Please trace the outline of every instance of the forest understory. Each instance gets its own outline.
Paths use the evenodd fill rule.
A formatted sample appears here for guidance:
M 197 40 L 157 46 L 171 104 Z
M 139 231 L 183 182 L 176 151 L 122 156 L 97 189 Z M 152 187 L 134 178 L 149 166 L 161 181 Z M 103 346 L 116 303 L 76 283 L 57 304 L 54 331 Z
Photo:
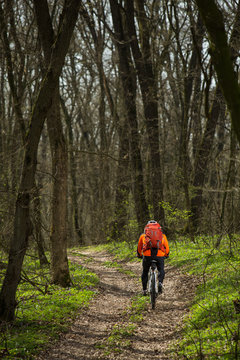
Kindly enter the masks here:
M 61 339 L 35 359 L 39 360 L 50 359 L 128 359 L 156 359 L 167 360 L 176 359 L 176 354 L 172 347 L 180 337 L 184 316 L 188 313 L 190 304 L 194 296 L 197 283 L 197 279 L 180 271 L 174 267 L 167 265 L 163 294 L 157 298 L 156 309 L 152 310 L 148 302 L 142 317 L 134 319 L 131 303 L 136 295 L 141 296 L 141 284 L 140 280 L 141 270 L 141 263 L 136 261 L 128 263 L 123 262 L 119 268 L 111 266 L 114 262 L 113 256 L 105 252 L 94 252 L 88 249 L 80 252 L 83 256 L 71 255 L 70 260 L 85 266 L 91 271 L 96 273 L 100 279 L 98 295 L 92 301 L 87 311 L 79 310 L 79 314 L 68 332 L 62 335 Z

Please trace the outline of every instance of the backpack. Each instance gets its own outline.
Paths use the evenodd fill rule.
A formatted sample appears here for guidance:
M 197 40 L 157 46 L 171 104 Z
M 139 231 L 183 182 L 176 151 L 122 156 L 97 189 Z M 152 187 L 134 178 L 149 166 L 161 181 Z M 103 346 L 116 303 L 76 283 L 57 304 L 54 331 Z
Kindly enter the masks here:
M 163 239 L 161 227 L 158 222 L 150 222 L 145 226 L 144 231 L 145 235 L 146 235 L 144 244 L 143 245 L 143 251 L 154 248 L 160 249 L 164 251 L 164 247 L 162 243 L 162 237 Z

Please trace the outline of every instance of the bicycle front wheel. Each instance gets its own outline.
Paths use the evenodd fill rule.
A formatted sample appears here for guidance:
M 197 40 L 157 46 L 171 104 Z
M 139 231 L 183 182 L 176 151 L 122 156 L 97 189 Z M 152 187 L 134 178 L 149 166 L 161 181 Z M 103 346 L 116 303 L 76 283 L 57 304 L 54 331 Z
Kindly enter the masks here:
M 151 305 L 153 310 L 155 309 L 156 297 L 155 281 L 155 277 L 156 275 L 154 272 L 151 277 L 151 292 L 150 290 Z

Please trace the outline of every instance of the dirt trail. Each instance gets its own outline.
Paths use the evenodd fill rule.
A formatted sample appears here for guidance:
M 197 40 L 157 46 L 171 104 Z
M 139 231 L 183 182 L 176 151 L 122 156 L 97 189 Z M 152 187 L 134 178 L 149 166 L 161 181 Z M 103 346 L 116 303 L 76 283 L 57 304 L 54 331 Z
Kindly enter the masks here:
M 127 309 L 130 305 L 131 299 L 135 294 L 141 291 L 140 275 L 141 273 L 141 262 L 124 264 L 124 268 L 133 271 L 137 276 L 131 277 L 120 272 L 114 268 L 104 266 L 105 261 L 112 261 L 112 256 L 106 253 L 94 253 L 86 250 L 80 253 L 82 253 L 94 259 L 86 265 L 83 258 L 71 256 L 71 260 L 85 266 L 90 270 L 96 273 L 100 279 L 100 292 L 92 301 L 88 310 L 81 312 L 79 316 L 75 321 L 68 333 L 63 335 L 60 341 L 47 351 L 41 354 L 37 359 L 39 360 L 54 359 L 63 360 L 67 359 L 78 360 L 123 359 L 128 360 L 145 359 L 170 360 L 175 359 L 174 354 L 169 349 L 170 345 L 179 338 L 179 334 L 183 318 L 188 311 L 189 304 L 193 297 L 195 289 L 195 281 L 189 276 L 181 274 L 178 269 L 166 265 L 166 275 L 164 283 L 164 291 L 162 295 L 157 298 L 156 308 L 153 312 L 150 307 L 144 316 L 143 322 L 137 323 L 134 335 L 130 337 L 128 346 L 124 347 L 123 342 L 121 345 L 121 352 L 106 354 L 106 350 L 103 346 L 110 334 L 113 327 L 117 325 L 122 326 L 126 325 L 128 321 Z

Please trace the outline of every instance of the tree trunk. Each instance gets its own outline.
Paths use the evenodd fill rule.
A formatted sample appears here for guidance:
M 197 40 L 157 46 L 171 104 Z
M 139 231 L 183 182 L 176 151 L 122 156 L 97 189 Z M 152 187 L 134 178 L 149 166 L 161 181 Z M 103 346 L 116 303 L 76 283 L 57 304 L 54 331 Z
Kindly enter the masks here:
M 128 217 L 130 186 L 130 164 L 129 157 L 130 153 L 129 134 L 129 125 L 126 116 L 122 124 L 115 107 L 106 78 L 104 76 L 104 85 L 112 117 L 114 120 L 118 134 L 119 140 L 119 145 L 118 162 L 116 174 L 116 184 L 115 205 L 113 225 L 111 231 L 111 237 L 115 240 L 120 240 L 126 231 L 126 226 L 128 222 Z
M 222 235 L 225 230 L 228 234 L 232 234 L 234 231 L 233 207 L 233 195 L 235 183 L 236 159 L 235 160 L 236 154 L 236 147 L 237 143 L 235 134 L 232 129 L 231 131 L 230 148 L 230 157 L 227 175 L 225 186 L 225 191 L 223 195 L 221 210 L 220 220 L 220 224 L 221 228 L 220 231 L 220 235 L 217 240 L 216 243 L 216 247 L 217 249 L 220 245 L 222 238 L 221 234 Z M 230 203 L 229 210 L 226 221 L 225 223 L 225 210 L 227 197 L 230 197 Z M 228 191 L 230 191 L 230 192 L 228 196 Z
M 52 103 L 52 98 L 58 84 L 58 80 L 61 73 L 65 58 L 70 42 L 71 37 L 76 23 L 80 4 L 80 0 L 70 0 L 66 2 L 64 7 L 61 25 L 52 53 L 51 63 L 44 79 L 38 96 L 34 106 L 27 138 L 21 180 L 16 205 L 14 227 L 14 233 L 10 245 L 8 265 L 0 294 L 0 320 L 5 321 L 10 321 L 14 320 L 16 303 L 15 298 L 18 284 L 20 280 L 22 265 L 28 243 L 28 238 L 31 233 L 32 229 L 29 213 L 30 203 L 30 199 L 34 186 L 35 176 L 37 161 L 37 154 L 38 146 L 44 122 Z
M 102 45 L 101 36 L 98 36 L 95 28 L 93 19 L 91 19 L 85 8 L 81 8 L 81 14 L 85 20 L 89 28 L 95 45 L 96 55 L 96 60 L 100 77 L 101 93 L 105 92 L 108 103 L 114 123 L 115 123 L 119 138 L 119 145 L 118 164 L 116 178 L 116 186 L 115 205 L 114 218 L 111 224 L 110 236 L 115 240 L 120 239 L 122 234 L 124 233 L 127 222 L 127 204 L 128 204 L 130 188 L 128 179 L 130 175 L 129 168 L 129 136 L 128 129 L 129 127 L 126 116 L 124 124 L 121 124 L 112 97 L 107 79 L 105 75 L 102 59 L 102 51 L 100 51 Z M 99 112 L 100 120 L 104 115 L 104 111 Z M 102 121 L 101 129 L 104 129 L 104 122 Z M 104 131 L 100 139 L 104 139 Z M 105 151 L 103 143 L 102 145 L 103 149 L 102 151 Z M 107 166 L 107 173 L 109 172 L 109 168 Z M 102 95 L 102 101 L 104 101 L 104 97 Z M 103 166 L 103 175 L 105 171 Z
M 4 47 L 4 52 L 6 60 L 7 66 L 8 81 L 11 92 L 11 93 L 13 100 L 13 106 L 17 121 L 20 124 L 21 136 L 24 144 L 26 131 L 21 105 L 21 100 L 20 100 L 23 90 L 24 89 L 17 89 L 16 82 L 14 76 L 14 72 L 13 70 L 14 66 L 13 62 L 10 47 L 10 43 L 7 34 L 7 26 L 5 21 L 4 14 L 2 7 L 2 5 L 0 5 L 0 30 Z M 9 6 L 10 14 L 13 15 L 13 11 Z M 13 20 L 11 17 L 11 23 L 13 26 Z M 10 4 L 7 5 L 10 6 Z
M 187 72 L 187 67 L 184 63 L 185 74 L 184 79 L 184 97 L 182 113 L 182 117 L 180 137 L 179 158 L 179 165 L 181 172 L 182 183 L 185 195 L 186 206 L 187 210 L 190 210 L 190 203 L 189 186 L 190 178 L 189 180 L 190 170 L 190 162 L 188 149 L 189 135 L 189 114 L 191 103 L 191 99 L 193 91 L 194 80 L 198 79 L 197 78 L 198 71 L 200 67 L 200 60 L 197 55 L 202 53 L 202 44 L 204 32 L 202 22 L 199 16 L 196 24 L 192 23 L 192 29 L 193 39 L 195 39 L 195 43 L 193 47 L 192 53 Z M 191 13 L 191 9 L 189 6 L 189 10 Z
M 225 108 L 222 104 L 224 103 L 221 92 L 219 87 L 217 87 L 216 92 L 211 111 L 207 116 L 207 121 L 201 144 L 197 153 L 195 160 L 193 183 L 194 191 L 195 189 L 194 195 L 191 200 L 191 208 L 190 229 L 191 233 L 194 233 L 198 231 L 199 223 L 202 210 L 202 203 L 203 187 L 208 167 L 208 162 L 214 138 L 215 132 L 216 127 L 219 116 L 225 116 L 224 112 Z
M 72 188 L 71 192 L 72 194 L 73 218 L 73 226 L 75 230 L 77 237 L 77 241 L 79 245 L 83 245 L 83 235 L 79 217 L 78 200 L 77 187 L 76 170 L 76 166 L 73 148 L 73 131 L 72 126 L 71 119 L 66 106 L 63 99 L 61 98 L 60 100 L 64 115 L 67 128 L 68 132 L 69 150 L 69 160 L 70 174 L 72 182 Z
M 136 109 L 136 78 L 131 61 L 129 45 L 126 41 L 124 34 L 124 29 L 119 6 L 115 1 L 111 0 L 110 1 L 112 16 L 116 39 L 116 45 L 119 57 L 119 68 L 123 91 L 123 98 L 125 106 L 125 111 L 130 130 L 130 159 L 133 172 L 133 194 L 134 198 L 136 215 L 140 232 L 149 217 L 149 215 L 146 200 L 143 179 L 143 172 L 140 148 Z
M 100 152 L 105 155 L 108 151 L 108 145 L 106 131 L 106 125 L 105 116 L 106 118 L 105 109 L 105 99 L 104 80 L 104 76 L 102 60 L 102 44 L 98 44 L 97 49 L 97 65 L 99 77 L 99 85 L 100 89 L 98 110 L 99 116 L 100 138 Z M 99 220 L 101 224 L 102 229 L 106 229 L 108 220 L 107 217 L 109 204 L 110 204 L 109 174 L 109 163 L 105 156 L 102 156 L 100 162 L 99 187 L 99 197 L 100 209 Z M 107 234 L 102 230 L 103 234 L 102 234 L 105 238 Z
M 33 221 L 34 233 L 37 246 L 39 260 L 41 266 L 48 264 L 48 262 L 44 249 L 44 242 L 42 234 L 41 209 L 40 211 L 40 207 L 41 205 L 40 198 L 39 189 L 35 182 L 34 191 L 33 201 L 34 211 L 34 217 Z
M 47 122 L 48 131 L 50 142 L 52 158 L 53 189 L 52 202 L 52 219 L 50 239 L 51 243 L 51 256 L 52 282 L 64 287 L 69 286 L 71 282 L 70 277 L 67 258 L 67 192 L 68 184 L 67 180 L 68 176 L 68 165 L 67 147 L 63 132 L 60 113 L 60 106 L 59 83 L 53 95 L 52 105 L 48 113 Z M 42 2 L 35 1 L 35 6 L 36 16 L 41 43 L 44 53 L 45 63 L 46 69 L 49 65 L 51 60 L 51 50 L 55 40 L 54 32 L 51 21 L 47 1 L 43 0 Z
M 199 7 L 202 16 L 210 36 L 214 50 L 214 56 L 211 57 L 218 76 L 218 83 L 211 111 L 207 116 L 207 120 L 205 132 L 199 150 L 195 159 L 195 164 L 193 185 L 196 190 L 195 196 L 191 200 L 191 210 L 192 216 L 190 220 L 190 229 L 194 232 L 198 230 L 200 216 L 202 208 L 202 194 L 205 177 L 207 170 L 207 166 L 210 153 L 218 120 L 225 117 L 225 108 L 223 95 L 227 101 L 224 91 L 227 92 L 227 86 L 231 86 L 227 79 L 228 75 L 225 71 L 230 72 L 230 76 L 233 80 L 234 73 L 232 73 L 233 69 L 233 64 L 230 64 L 231 58 L 227 59 L 230 51 L 233 58 L 237 56 L 236 50 L 233 45 L 233 43 L 239 42 L 240 3 L 238 6 L 238 10 L 235 19 L 235 21 L 230 40 L 230 47 L 228 47 L 221 15 L 213 0 L 209 2 L 209 10 L 204 0 Z M 235 101 L 239 101 L 239 116 L 240 114 L 240 90 L 235 79 L 233 84 Z M 211 14 L 214 20 L 219 21 L 219 23 L 212 23 L 212 19 L 207 18 L 207 14 Z M 233 109 L 234 117 L 235 118 L 237 109 Z M 236 91 L 239 91 L 239 100 L 236 96 Z M 229 110 L 234 106 L 231 98 L 231 104 Z M 219 46 L 219 50 L 216 50 L 215 46 Z M 232 117 L 232 121 L 236 123 L 237 118 L 234 121 Z M 202 10 L 206 11 L 204 16 Z M 220 70 L 224 71 L 222 76 Z M 213 30 L 217 33 L 213 34 Z M 221 58 L 225 56 L 225 60 Z M 217 52 L 220 51 L 221 55 Z
M 214 0 L 196 0 L 196 2 L 209 35 L 211 57 L 217 74 L 218 82 L 221 89 L 231 116 L 232 124 L 239 143 L 240 143 L 240 88 L 238 84 L 238 79 L 234 70 L 232 56 L 230 46 L 228 45 L 226 32 L 224 28 L 223 17 L 221 12 L 217 6 Z
M 154 218 L 160 221 L 164 226 L 164 210 L 161 205 L 161 201 L 163 201 L 162 167 L 161 164 L 159 137 L 158 112 L 158 101 L 156 79 L 154 74 L 150 46 L 150 36 L 149 27 L 150 25 L 144 9 L 144 2 L 140 0 L 136 0 L 137 10 L 137 18 L 139 26 L 139 33 L 141 44 L 141 51 L 138 44 L 134 20 L 134 5 L 132 0 L 126 1 L 126 9 L 129 37 L 132 51 L 138 76 L 142 97 L 149 145 L 151 162 L 150 161 L 151 184 L 151 201 L 153 208 L 153 212 Z
M 67 255 L 67 200 L 68 180 L 68 159 L 66 142 L 64 137 L 60 115 L 60 107 L 59 84 L 54 93 L 52 105 L 47 117 L 48 132 L 50 140 L 52 157 L 53 192 L 52 195 L 52 215 L 50 241 L 51 243 L 51 268 L 52 282 L 61 286 L 66 287 L 71 284 Z

